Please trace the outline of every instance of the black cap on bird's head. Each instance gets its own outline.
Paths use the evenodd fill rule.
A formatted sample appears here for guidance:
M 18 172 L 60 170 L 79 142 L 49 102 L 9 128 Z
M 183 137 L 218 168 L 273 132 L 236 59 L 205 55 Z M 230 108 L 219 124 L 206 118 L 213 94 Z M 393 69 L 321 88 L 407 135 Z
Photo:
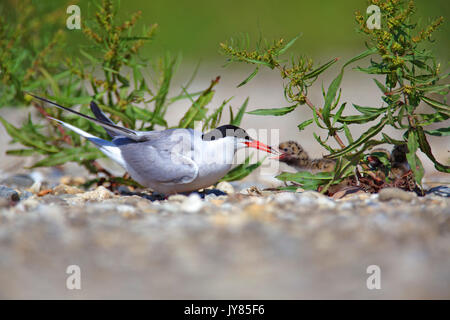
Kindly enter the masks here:
M 212 141 L 227 137 L 233 137 L 237 139 L 242 141 L 243 144 L 247 147 L 255 148 L 269 153 L 273 152 L 272 148 L 250 137 L 248 133 L 243 129 L 231 124 L 226 124 L 228 125 L 223 125 L 216 128 L 202 135 L 202 140 L 207 141 Z

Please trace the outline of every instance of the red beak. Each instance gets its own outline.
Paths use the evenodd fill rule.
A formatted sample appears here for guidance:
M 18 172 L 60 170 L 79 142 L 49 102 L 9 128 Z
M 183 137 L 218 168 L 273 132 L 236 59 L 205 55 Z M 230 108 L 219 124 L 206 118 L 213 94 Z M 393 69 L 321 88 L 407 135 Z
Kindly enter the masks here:
M 256 148 L 256 149 L 264 151 L 268 153 L 276 153 L 272 147 L 266 145 L 261 142 L 260 142 L 256 140 L 252 140 L 254 141 L 249 141 L 243 142 L 250 148 Z
M 286 153 L 281 153 L 280 155 L 274 156 L 269 159 L 280 160 L 281 160 L 285 158 L 285 156 L 286 158 L 288 154 Z

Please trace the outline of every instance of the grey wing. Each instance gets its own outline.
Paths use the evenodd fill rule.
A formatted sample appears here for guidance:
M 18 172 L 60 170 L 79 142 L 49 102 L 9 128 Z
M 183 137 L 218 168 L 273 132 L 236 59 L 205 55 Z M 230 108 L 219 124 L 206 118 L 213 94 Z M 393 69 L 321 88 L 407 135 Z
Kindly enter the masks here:
M 129 143 L 118 143 L 122 156 L 126 163 L 129 169 L 133 170 L 141 178 L 135 180 L 148 181 L 152 181 L 160 183 L 189 183 L 197 178 L 199 169 L 197 165 L 190 157 L 177 152 L 172 151 L 168 149 L 159 149 L 152 145 L 151 141 L 143 142 L 136 142 L 127 139 Z

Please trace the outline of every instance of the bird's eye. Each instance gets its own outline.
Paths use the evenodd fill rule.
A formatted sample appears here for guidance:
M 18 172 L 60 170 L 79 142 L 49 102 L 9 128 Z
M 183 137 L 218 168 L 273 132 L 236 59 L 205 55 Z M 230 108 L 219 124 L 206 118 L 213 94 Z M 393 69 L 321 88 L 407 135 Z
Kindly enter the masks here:
M 283 151 L 287 152 L 288 150 L 288 148 L 284 148 Z

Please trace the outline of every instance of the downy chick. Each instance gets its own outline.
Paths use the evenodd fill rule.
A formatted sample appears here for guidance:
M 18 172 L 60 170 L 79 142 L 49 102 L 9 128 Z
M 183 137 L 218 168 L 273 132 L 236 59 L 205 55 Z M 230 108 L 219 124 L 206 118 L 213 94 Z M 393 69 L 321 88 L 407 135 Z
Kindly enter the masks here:
M 335 160 L 322 158 L 318 159 L 310 159 L 307 153 L 300 144 L 294 141 L 288 141 L 280 143 L 279 149 L 282 154 L 278 157 L 278 160 L 287 164 L 295 168 L 299 171 L 309 171 L 313 173 L 322 172 L 329 172 L 333 171 L 336 163 Z
M 391 172 L 394 178 L 399 178 L 404 176 L 411 169 L 407 160 L 406 155 L 408 151 L 408 148 L 406 144 L 402 144 L 400 145 L 396 145 L 393 149 L 391 155 Z

